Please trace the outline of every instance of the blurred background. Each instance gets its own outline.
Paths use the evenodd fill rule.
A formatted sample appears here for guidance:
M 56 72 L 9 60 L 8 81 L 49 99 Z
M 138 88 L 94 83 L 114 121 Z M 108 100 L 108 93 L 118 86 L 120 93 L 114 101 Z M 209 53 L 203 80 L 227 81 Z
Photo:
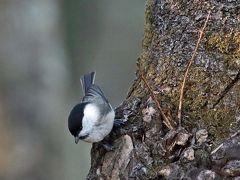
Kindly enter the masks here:
M 90 71 L 97 71 L 96 80 L 114 107 L 118 106 L 124 98 L 134 78 L 135 63 L 141 49 L 141 42 L 143 34 L 144 12 L 144 0 L 119 1 L 107 0 L 40 0 L 1 0 L 0 5 L 0 180 L 76 180 L 85 179 L 90 165 L 90 151 L 91 145 L 82 142 L 75 146 L 74 140 L 68 131 L 67 124 L 68 113 L 74 105 L 80 101 L 82 95 L 79 80 L 80 75 Z

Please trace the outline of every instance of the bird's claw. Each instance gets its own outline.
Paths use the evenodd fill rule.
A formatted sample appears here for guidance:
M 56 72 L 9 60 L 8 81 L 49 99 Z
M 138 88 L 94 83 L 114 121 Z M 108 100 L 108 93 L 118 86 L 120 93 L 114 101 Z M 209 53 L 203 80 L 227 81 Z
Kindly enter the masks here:
M 120 127 L 124 125 L 125 125 L 126 120 L 124 119 L 114 119 L 114 127 Z
M 101 145 L 105 150 L 109 152 L 109 151 L 113 151 L 115 149 L 113 145 L 108 143 L 102 143 Z

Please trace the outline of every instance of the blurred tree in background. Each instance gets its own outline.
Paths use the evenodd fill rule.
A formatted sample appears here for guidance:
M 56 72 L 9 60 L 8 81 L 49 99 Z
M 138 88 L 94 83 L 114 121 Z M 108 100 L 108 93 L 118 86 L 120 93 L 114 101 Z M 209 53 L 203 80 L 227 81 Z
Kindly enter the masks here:
M 63 175 L 63 171 L 58 170 L 63 168 L 59 158 L 63 152 L 60 147 L 61 140 L 58 136 L 63 137 L 62 124 L 64 119 L 63 114 L 58 112 L 64 111 L 64 83 L 67 79 L 66 60 L 61 31 L 61 26 L 59 22 L 60 9 L 57 1 L 27 1 L 29 0 L 17 1 L 12 0 L 8 1 L 1 1 L 0 8 L 0 24 L 1 28 L 0 35 L 1 46 L 0 50 L 1 68 L 1 89 L 0 100 L 3 117 L 1 117 L 1 127 L 5 130 L 1 132 L 5 145 L 0 148 L 5 148 L 4 159 L 1 170 L 1 179 L 46 179 L 59 178 Z
M 95 0 L 91 1 L 83 0 L 79 1 L 53 0 L 44 1 L 32 0 L 6 0 L 0 2 L 0 88 L 0 179 L 6 180 L 29 179 L 84 179 L 89 169 L 89 153 L 90 145 L 85 143 L 76 146 L 67 128 L 67 117 L 72 105 L 78 102 L 81 96 L 79 80 L 79 76 L 87 71 L 96 70 L 98 82 L 114 105 L 118 105 L 126 93 L 134 72 L 134 66 L 140 47 L 143 28 L 144 0 L 134 0 L 130 2 L 126 1 Z

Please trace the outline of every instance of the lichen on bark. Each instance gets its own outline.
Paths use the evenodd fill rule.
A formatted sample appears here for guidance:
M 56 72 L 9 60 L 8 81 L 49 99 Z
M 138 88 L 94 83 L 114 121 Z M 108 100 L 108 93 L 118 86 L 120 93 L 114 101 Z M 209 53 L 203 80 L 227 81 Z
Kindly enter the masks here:
M 233 164 L 240 159 L 236 152 L 229 166 L 229 158 L 218 165 L 213 158 L 218 159 L 219 151 L 228 152 L 227 143 L 239 153 L 240 148 L 237 144 L 238 134 L 237 132 L 240 126 L 240 76 L 239 57 L 240 51 L 239 28 L 239 4 L 235 1 L 221 1 L 213 0 L 207 1 L 189 0 L 147 0 L 146 4 L 144 37 L 141 54 L 137 62 L 136 79 L 121 106 L 116 109 L 116 116 L 125 118 L 127 122 L 125 126 L 110 135 L 116 147 L 114 153 L 106 152 L 95 144 L 92 149 L 92 165 L 88 179 L 109 179 L 113 177 L 119 179 L 159 179 L 208 178 L 213 179 L 221 177 L 228 177 L 240 175 L 239 169 Z M 209 10 L 212 13 L 204 33 L 204 36 L 199 46 L 197 55 L 191 67 L 188 75 L 183 98 L 182 121 L 182 126 L 171 130 L 163 124 L 164 119 L 151 95 L 150 90 L 144 81 L 150 86 L 166 117 L 177 123 L 177 113 L 181 86 L 185 72 L 198 38 L 198 34 L 206 19 Z M 127 153 L 129 158 L 128 163 L 118 170 L 109 172 L 104 170 L 106 157 L 109 162 L 108 167 L 114 169 L 119 163 L 115 155 L 110 154 L 122 153 L 122 148 L 126 142 L 120 139 L 128 136 L 133 144 L 131 152 Z

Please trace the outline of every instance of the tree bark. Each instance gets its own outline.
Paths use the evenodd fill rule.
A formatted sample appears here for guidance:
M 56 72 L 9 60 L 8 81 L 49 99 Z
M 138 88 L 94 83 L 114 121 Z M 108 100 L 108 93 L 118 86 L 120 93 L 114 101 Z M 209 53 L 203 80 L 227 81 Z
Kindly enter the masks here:
M 240 125 L 240 16 L 240 6 L 238 1 L 224 1 L 212 0 L 208 1 L 190 0 L 147 0 L 146 4 L 144 37 L 141 54 L 137 62 L 136 79 L 122 105 L 116 109 L 117 117 L 124 117 L 127 121 L 125 126 L 112 132 L 110 137 L 116 150 L 107 152 L 96 144 L 93 144 L 91 155 L 91 168 L 88 175 L 88 179 L 220 179 L 227 178 L 232 179 L 240 175 L 240 137 L 238 132 Z M 190 67 L 184 88 L 181 124 L 179 124 L 178 114 L 180 94 L 184 76 L 188 65 L 199 38 L 199 33 L 205 22 L 210 11 L 210 17 L 205 28 L 193 63 Z M 167 118 L 171 124 L 166 123 Z

